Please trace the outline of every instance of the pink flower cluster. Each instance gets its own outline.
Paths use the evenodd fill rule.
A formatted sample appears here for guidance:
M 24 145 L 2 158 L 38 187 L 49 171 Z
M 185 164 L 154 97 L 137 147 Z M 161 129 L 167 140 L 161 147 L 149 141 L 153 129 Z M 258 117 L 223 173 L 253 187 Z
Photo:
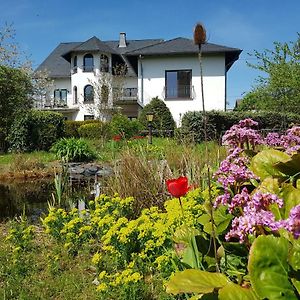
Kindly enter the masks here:
M 286 220 L 281 221 L 281 226 L 293 234 L 294 238 L 297 239 L 300 237 L 300 205 L 298 205 L 294 207 L 290 211 L 288 219 Z
M 231 199 L 232 187 L 237 185 L 242 186 L 243 184 L 251 179 L 259 179 L 247 166 L 249 162 L 248 157 L 242 156 L 243 150 L 237 147 L 230 155 L 228 155 L 226 159 L 221 162 L 219 170 L 214 174 L 214 178 L 223 186 L 224 194 L 217 197 L 215 202 L 215 206 L 218 206 L 220 204 L 226 205 L 230 205 Z
M 238 207 L 242 213 L 242 214 L 234 219 L 232 223 L 232 227 L 230 231 L 226 234 L 225 239 L 229 240 L 233 238 L 238 239 L 242 243 L 246 241 L 249 234 L 256 235 L 261 233 L 261 231 L 264 231 L 264 227 L 267 227 L 273 231 L 275 231 L 284 226 L 281 221 L 276 221 L 275 217 L 271 211 L 269 211 L 270 204 L 277 204 L 279 208 L 283 206 L 283 200 L 276 195 L 268 193 L 263 194 L 263 193 L 258 192 L 253 195 L 249 194 L 247 189 L 243 188 L 242 192 L 234 196 L 229 206 L 230 211 L 232 212 Z
M 294 126 L 288 130 L 287 129 L 286 134 L 280 135 L 277 133 L 270 133 L 266 136 L 265 140 L 265 144 L 269 145 L 270 146 L 276 146 L 281 147 L 285 149 L 286 153 L 291 154 L 300 150 L 300 126 Z
M 256 145 L 262 144 L 263 140 L 261 136 L 258 132 L 258 131 L 252 128 L 253 127 L 257 127 L 258 123 L 249 118 L 248 119 L 242 120 L 236 125 L 233 125 L 230 129 L 226 131 L 222 139 L 222 143 L 231 147 L 235 148 L 235 147 L 250 149 L 250 145 L 253 149 Z

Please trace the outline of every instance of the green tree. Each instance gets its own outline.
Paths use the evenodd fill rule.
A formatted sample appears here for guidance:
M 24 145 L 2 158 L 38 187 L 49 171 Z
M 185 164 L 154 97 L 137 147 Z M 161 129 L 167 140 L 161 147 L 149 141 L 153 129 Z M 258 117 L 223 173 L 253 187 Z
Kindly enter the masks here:
M 264 72 L 265 76 L 259 76 L 255 86 L 244 98 L 238 106 L 237 110 L 267 110 L 300 113 L 300 35 L 299 33 L 296 42 L 283 43 L 275 42 L 273 50 L 265 50 L 261 53 L 256 50 L 253 55 L 258 61 L 257 65 L 248 63 L 249 66 L 260 71 Z
M 139 120 L 146 128 L 147 124 L 147 119 L 146 115 L 150 111 L 154 113 L 154 116 L 152 124 L 153 128 L 157 130 L 174 130 L 175 126 L 175 122 L 169 109 L 163 101 L 157 97 L 156 97 L 151 100 L 151 102 L 144 107 L 139 117 Z
M 17 69 L 6 66 L 0 65 L 0 127 L 6 136 L 12 123 L 15 118 L 20 111 L 26 110 L 30 108 L 32 104 L 32 99 L 31 95 L 32 91 L 32 86 L 30 78 L 25 71 L 21 69 Z

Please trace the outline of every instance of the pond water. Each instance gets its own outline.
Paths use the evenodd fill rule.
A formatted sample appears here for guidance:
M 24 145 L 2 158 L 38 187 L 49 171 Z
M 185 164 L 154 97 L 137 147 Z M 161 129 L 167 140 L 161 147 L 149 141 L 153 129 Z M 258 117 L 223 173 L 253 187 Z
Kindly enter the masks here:
M 22 215 L 24 213 L 34 221 L 38 220 L 40 216 L 47 212 L 48 208 L 48 201 L 53 201 L 52 193 L 55 193 L 54 181 L 53 178 L 50 179 L 26 181 L 0 182 L 0 221 L 2 221 L 13 218 L 13 217 Z M 65 194 L 67 199 L 73 203 L 76 207 L 80 201 L 92 198 L 91 194 L 94 190 L 94 181 L 92 177 L 91 179 L 72 181 L 69 180 Z

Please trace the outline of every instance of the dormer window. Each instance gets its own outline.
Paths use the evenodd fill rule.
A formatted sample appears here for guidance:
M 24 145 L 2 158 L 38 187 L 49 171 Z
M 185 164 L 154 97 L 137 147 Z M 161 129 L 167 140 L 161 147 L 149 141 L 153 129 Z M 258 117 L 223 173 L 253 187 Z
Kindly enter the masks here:
M 109 59 L 107 55 L 102 54 L 100 57 L 100 72 L 109 72 Z
M 86 72 L 93 72 L 94 66 L 94 62 L 93 55 L 91 54 L 86 54 L 83 59 L 83 71 Z

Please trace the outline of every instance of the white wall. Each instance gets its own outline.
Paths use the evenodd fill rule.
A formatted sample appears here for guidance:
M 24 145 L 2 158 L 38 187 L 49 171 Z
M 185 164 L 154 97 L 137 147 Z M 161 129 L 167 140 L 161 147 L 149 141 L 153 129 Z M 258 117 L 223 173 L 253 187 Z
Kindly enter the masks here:
M 54 84 L 51 86 L 50 91 L 50 95 L 51 99 L 54 99 L 54 90 L 59 89 L 66 89 L 68 90 L 67 97 L 67 102 L 68 104 L 71 98 L 72 100 L 71 89 L 71 82 L 70 78 L 55 78 L 54 80 Z
M 91 52 L 87 52 L 77 56 L 77 73 L 73 73 L 71 77 L 72 93 L 72 100 L 67 104 L 71 108 L 79 108 L 79 110 L 75 117 L 75 120 L 84 120 L 84 115 L 96 115 L 92 110 L 92 104 L 88 104 L 84 103 L 84 86 L 99 82 L 98 81 L 100 75 L 101 77 L 100 70 L 100 57 L 101 53 L 93 53 L 94 63 L 94 68 L 95 72 L 82 72 L 83 66 L 83 59 L 84 55 Z M 77 86 L 78 103 L 76 104 L 74 103 L 73 86 Z M 111 55 L 103 53 L 109 57 L 109 66 L 111 71 Z M 71 67 L 73 64 L 74 54 L 71 63 Z M 94 100 L 97 102 L 97 99 Z
M 158 97 L 164 100 L 171 112 L 177 124 L 180 125 L 180 116 L 189 111 L 202 111 L 202 105 L 200 71 L 199 61 L 197 56 L 184 57 L 180 56 L 172 57 L 163 56 L 159 57 L 145 57 L 139 61 L 139 74 L 138 79 L 139 95 L 139 99 L 143 101 L 144 105 L 148 104 L 153 97 Z M 225 56 L 221 54 L 220 55 L 203 56 L 203 64 L 205 108 L 207 110 L 225 110 Z M 191 68 L 192 72 L 193 99 L 165 99 L 164 91 L 165 83 L 165 70 L 186 70 Z M 142 84 L 141 67 L 142 62 L 143 76 L 143 82 Z

